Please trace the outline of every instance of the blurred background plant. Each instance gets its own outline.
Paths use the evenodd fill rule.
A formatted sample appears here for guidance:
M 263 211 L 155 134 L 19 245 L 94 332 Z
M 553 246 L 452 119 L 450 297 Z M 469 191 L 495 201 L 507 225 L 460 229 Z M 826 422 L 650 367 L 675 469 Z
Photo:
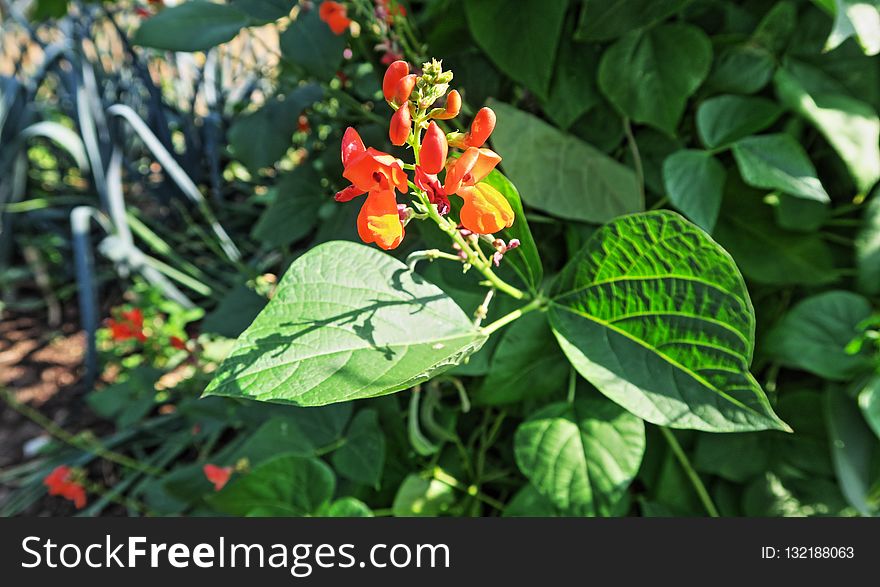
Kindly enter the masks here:
M 0 0 L 0 341 L 0 387 L 5 385 L 0 478 L 0 514 L 437 515 L 873 515 L 880 504 L 880 384 L 877 379 L 876 313 L 880 281 L 880 208 L 879 199 L 880 18 L 876 3 L 851 1 L 611 0 L 503 0 L 348 1 L 333 21 L 321 18 L 321 2 L 282 0 L 99 2 L 56 0 Z M 355 240 L 355 207 L 332 202 L 341 178 L 339 147 L 344 128 L 357 125 L 366 143 L 391 153 L 379 80 L 388 62 L 402 58 L 417 66 L 430 56 L 442 57 L 462 92 L 464 117 L 487 101 L 499 115 L 492 144 L 522 196 L 549 277 L 555 274 L 601 224 L 621 214 L 666 207 L 679 211 L 725 246 L 746 277 L 759 320 L 753 371 L 794 433 L 710 434 L 645 427 L 645 456 L 616 483 L 613 501 L 583 495 L 567 509 L 536 479 L 517 467 L 515 433 L 535 410 L 591 387 L 571 372 L 541 315 L 511 326 L 466 364 L 411 393 L 321 408 L 302 409 L 199 396 L 232 343 L 271 298 L 277 278 L 298 255 L 328 239 Z M 82 510 L 46 495 L 43 479 L 60 464 L 84 469 L 89 502 Z M 468 310 L 483 301 L 455 267 L 427 263 L 420 271 Z M 49 372 L 38 354 L 64 344 L 66 372 L 35 397 L 27 389 Z M 277 475 L 290 475 L 292 491 L 254 509 L 247 497 Z M 396 255 L 439 244 L 426 234 L 408 240 Z M 231 485 L 218 491 L 204 466 L 231 473 Z M 583 454 L 570 466 L 602 476 Z M 492 315 L 511 310 L 497 303 Z

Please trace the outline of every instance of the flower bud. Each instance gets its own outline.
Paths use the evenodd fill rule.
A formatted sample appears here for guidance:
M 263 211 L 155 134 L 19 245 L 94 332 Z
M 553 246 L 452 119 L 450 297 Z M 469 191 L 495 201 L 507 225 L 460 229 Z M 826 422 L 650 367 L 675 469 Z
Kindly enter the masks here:
M 443 112 L 435 116 L 435 118 L 445 120 L 453 118 L 459 114 L 461 106 L 461 96 L 457 90 L 451 90 L 447 97 L 445 108 Z
M 465 142 L 468 147 L 481 147 L 489 137 L 493 131 L 496 123 L 496 115 L 489 107 L 483 107 L 477 113 L 466 136 Z
M 409 74 L 400 79 L 396 86 L 393 101 L 399 105 L 404 105 L 409 99 L 416 84 L 418 76 L 414 74 Z
M 392 144 L 396 146 L 402 146 L 407 142 L 411 129 L 411 116 L 408 105 L 404 103 L 394 114 L 391 119 L 389 130 L 389 138 Z
M 432 121 L 428 126 L 422 145 L 420 153 L 420 165 L 427 174 L 437 174 L 442 170 L 446 162 L 448 151 L 448 147 L 446 136 L 436 123 Z
M 400 60 L 394 62 L 389 65 L 385 73 L 382 86 L 383 90 L 383 94 L 386 100 L 393 101 L 398 82 L 405 76 L 409 74 L 409 66 L 407 62 Z

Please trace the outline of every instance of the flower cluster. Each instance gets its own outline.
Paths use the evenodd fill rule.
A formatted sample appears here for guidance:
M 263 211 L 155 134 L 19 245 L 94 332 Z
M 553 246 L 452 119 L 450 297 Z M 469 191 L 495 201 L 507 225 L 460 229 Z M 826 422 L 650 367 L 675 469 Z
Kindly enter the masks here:
M 456 90 L 449 91 L 452 73 L 443 71 L 441 63 L 435 60 L 423 65 L 422 74 L 411 73 L 409 64 L 403 61 L 391 62 L 384 76 L 382 87 L 384 97 L 394 111 L 389 127 L 389 140 L 396 146 L 408 145 L 413 151 L 415 163 L 409 166 L 389 154 L 365 146 L 356 130 L 350 127 L 346 130 L 342 143 L 343 176 L 352 184 L 336 194 L 337 201 L 345 202 L 364 193 L 368 194 L 357 221 L 359 235 L 365 243 L 374 243 L 386 250 L 396 248 L 404 237 L 406 223 L 417 214 L 406 206 L 397 203 L 396 192 L 407 193 L 410 186 L 406 169 L 414 170 L 414 205 L 418 209 L 420 204 L 434 207 L 441 216 L 451 212 L 449 196 L 455 194 L 463 200 L 459 215 L 460 225 L 471 234 L 488 235 L 513 225 L 514 213 L 506 198 L 490 184 L 483 181 L 502 159 L 484 145 L 495 128 L 495 113 L 487 106 L 478 111 L 466 133 L 456 132 L 446 134 L 436 122 L 455 118 L 461 109 L 461 97 Z M 450 155 L 450 147 L 463 152 Z M 443 106 L 435 105 L 446 96 Z
M 72 501 L 77 509 L 82 509 L 86 504 L 86 494 L 85 489 L 81 483 L 76 478 L 77 476 L 72 468 L 65 465 L 61 465 L 56 468 L 43 479 L 43 483 L 48 489 L 49 495 L 63 497 L 68 500 Z
M 135 339 L 141 342 L 145 342 L 147 338 L 143 330 L 144 322 L 143 312 L 138 308 L 120 312 L 119 317 L 108 319 L 106 324 L 110 331 L 112 339 L 117 342 Z

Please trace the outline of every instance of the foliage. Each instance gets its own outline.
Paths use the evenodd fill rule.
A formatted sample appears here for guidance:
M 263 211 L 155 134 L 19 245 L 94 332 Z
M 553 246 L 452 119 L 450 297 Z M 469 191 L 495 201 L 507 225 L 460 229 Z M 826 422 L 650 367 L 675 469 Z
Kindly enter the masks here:
M 131 75 L 103 69 L 80 48 L 64 59 L 97 72 L 97 86 L 77 76 L 79 95 L 94 95 L 91 109 L 35 108 L 25 124 L 13 115 L 35 100 L 33 85 L 11 77 L 3 87 L 1 166 L 0 187 L 3 221 L 24 219 L 6 255 L 16 261 L 40 229 L 69 234 L 39 213 L 72 209 L 60 196 L 77 185 L 76 205 L 90 205 L 109 234 L 98 247 L 97 276 L 120 275 L 132 286 L 94 339 L 106 377 L 85 401 L 117 430 L 98 439 L 120 469 L 118 484 L 95 493 L 84 514 L 97 514 L 114 500 L 133 514 L 618 516 L 625 515 L 876 515 L 880 503 L 880 393 L 878 355 L 880 120 L 879 15 L 874 4 L 814 0 L 772 2 L 599 0 L 506 3 L 501 1 L 345 2 L 343 20 L 324 22 L 318 3 L 189 0 L 136 23 L 121 9 L 86 8 L 62 18 L 89 31 L 101 19 L 118 18 L 133 36 L 125 67 L 137 72 L 194 60 L 198 81 L 191 93 L 141 77 L 135 93 L 106 90 Z M 42 493 L 41 479 L 60 463 L 86 469 L 96 456 L 78 444 L 45 447 L 40 466 L 2 473 L 22 488 L 0 511 L 16 514 Z M 441 194 L 468 147 L 502 159 L 495 170 Z M 240 86 L 217 81 L 218 61 L 241 57 L 245 42 L 265 58 Z M 418 174 L 440 143 L 446 183 L 428 184 Z M 386 65 L 401 59 L 418 69 L 407 92 L 400 74 L 384 87 Z M 149 136 L 114 115 L 124 100 L 153 131 Z M 366 180 L 350 171 L 354 157 L 375 157 Z M 475 226 L 468 210 L 475 200 L 496 224 Z M 117 301 L 124 297 L 91 274 L 92 290 Z M 49 176 L 36 165 L 48 157 L 62 179 Z M 118 327 L 137 308 L 144 324 Z M 353 192 L 369 192 L 363 207 L 347 202 Z M 222 483 L 206 478 L 205 464 L 222 471 Z M 61 15 L 43 4 L 33 18 Z M 453 87 L 464 102 L 451 113 Z

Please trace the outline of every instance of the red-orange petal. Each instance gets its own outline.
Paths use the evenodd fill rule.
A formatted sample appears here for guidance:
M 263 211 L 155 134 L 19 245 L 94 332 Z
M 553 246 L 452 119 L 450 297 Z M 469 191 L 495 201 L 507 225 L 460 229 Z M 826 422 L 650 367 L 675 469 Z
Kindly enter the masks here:
M 468 147 L 480 147 L 486 142 L 493 131 L 496 123 L 496 116 L 493 110 L 487 107 L 479 109 L 476 115 L 467 134 L 465 141 Z
M 397 203 L 392 190 L 383 190 L 369 193 L 366 200 L 359 213 L 357 221 L 358 234 L 364 243 L 373 243 L 385 250 L 390 250 L 396 248 L 404 238 L 405 230 L 397 209 Z
M 419 156 L 419 164 L 425 172 L 432 175 L 440 172 L 445 165 L 448 153 L 448 145 L 445 133 L 439 127 L 433 120 L 429 124 L 423 140 Z
M 448 94 L 444 111 L 440 114 L 435 116 L 435 118 L 444 120 L 454 118 L 459 114 L 462 103 L 461 96 L 457 90 L 451 90 Z
M 466 177 L 471 173 L 477 162 L 480 154 L 479 149 L 475 147 L 470 147 L 457 160 L 453 162 L 447 171 L 443 189 L 449 194 L 458 192 L 458 191 Z
M 410 69 L 408 63 L 402 60 L 398 60 L 389 65 L 384 75 L 382 88 L 385 99 L 389 101 L 393 100 L 398 82 L 405 76 L 409 74 Z
M 396 85 L 393 101 L 397 104 L 403 105 L 407 102 L 417 82 L 418 76 L 414 74 L 410 74 L 401 78 Z
M 461 224 L 466 228 L 477 234 L 492 234 L 512 225 L 515 219 L 515 215 L 509 203 L 504 196 L 488 183 L 479 183 L 474 186 L 464 186 L 457 192 L 464 200 L 460 215 Z
M 391 119 L 389 129 L 389 138 L 392 144 L 396 146 L 402 146 L 406 143 L 411 131 L 412 122 L 408 104 L 403 104 L 394 114 Z
M 348 127 L 345 132 L 342 140 L 341 153 L 343 166 L 347 166 L 348 162 L 354 155 L 366 151 L 366 148 L 358 132 L 352 127 Z

